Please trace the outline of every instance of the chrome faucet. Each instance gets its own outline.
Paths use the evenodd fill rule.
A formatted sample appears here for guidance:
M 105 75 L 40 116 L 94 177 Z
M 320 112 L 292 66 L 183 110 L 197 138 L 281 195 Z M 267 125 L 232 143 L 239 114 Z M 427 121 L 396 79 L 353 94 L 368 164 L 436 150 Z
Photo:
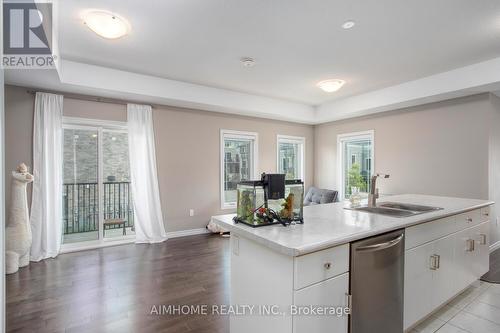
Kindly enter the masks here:
M 370 192 L 368 196 L 368 206 L 371 207 L 375 207 L 376 205 L 376 201 L 379 196 L 379 191 L 377 187 L 376 189 L 376 181 L 378 177 L 388 178 L 391 176 L 388 174 L 383 174 L 377 173 L 371 177 L 371 183 Z

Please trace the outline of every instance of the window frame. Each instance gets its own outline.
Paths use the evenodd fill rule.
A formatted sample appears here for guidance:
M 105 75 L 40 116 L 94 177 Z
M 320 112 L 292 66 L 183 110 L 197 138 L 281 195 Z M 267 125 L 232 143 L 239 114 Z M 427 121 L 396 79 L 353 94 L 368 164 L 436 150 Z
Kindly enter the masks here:
M 220 160 L 220 177 L 219 181 L 220 191 L 220 206 L 221 210 L 235 209 L 237 205 L 236 201 L 234 202 L 225 202 L 224 180 L 225 162 L 225 138 L 230 139 L 253 140 L 252 155 L 252 159 L 250 174 L 251 179 L 257 179 L 258 171 L 258 132 L 241 131 L 237 130 L 220 129 L 220 150 L 219 154 Z
M 337 182 L 339 197 L 341 201 L 347 200 L 344 195 L 345 189 L 345 178 L 344 180 L 345 171 L 344 154 L 345 156 L 344 148 L 344 144 L 346 141 L 367 139 L 371 141 L 372 145 L 371 153 L 370 155 L 371 163 L 370 178 L 375 172 L 375 130 L 368 130 L 364 131 L 346 133 L 338 134 L 337 137 Z
M 301 180 L 305 182 L 305 150 L 306 138 L 304 137 L 285 135 L 277 134 L 276 155 L 276 172 L 279 173 L 281 172 L 280 167 L 280 153 L 279 146 L 281 142 L 284 143 L 299 144 L 299 169 L 300 167 L 299 174 Z

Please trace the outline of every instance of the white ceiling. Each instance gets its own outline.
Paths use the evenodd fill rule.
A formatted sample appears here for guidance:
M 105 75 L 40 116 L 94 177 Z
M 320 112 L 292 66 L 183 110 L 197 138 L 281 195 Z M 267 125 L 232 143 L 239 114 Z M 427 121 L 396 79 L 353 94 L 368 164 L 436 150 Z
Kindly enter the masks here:
M 315 105 L 338 99 L 356 95 L 475 63 L 500 56 L 500 0 L 426 0 L 412 1 L 390 0 L 251 0 L 171 0 L 167 1 L 107 0 L 59 1 L 60 52 L 63 59 L 182 81 Z M 112 41 L 98 37 L 83 25 L 80 18 L 81 11 L 89 8 L 100 8 L 113 11 L 127 18 L 132 26 L 131 35 Z M 314 86 L 316 82 L 328 78 L 341 78 L 348 82 L 338 93 L 326 94 Z M 252 68 L 244 68 L 238 60 L 245 56 L 255 57 L 257 64 Z M 340 25 L 349 18 L 357 22 L 352 30 L 343 30 Z
M 57 70 L 5 70 L 5 83 L 34 88 L 115 98 L 141 103 L 159 104 L 313 124 L 328 122 L 479 93 L 500 91 L 500 0 L 426 0 L 412 1 L 390 0 L 167 0 L 84 0 L 59 0 L 59 37 L 55 53 L 58 57 Z M 80 17 L 82 10 L 96 8 L 109 10 L 127 18 L 132 26 L 132 34 L 117 40 L 107 40 L 99 37 L 85 27 Z M 325 94 L 314 85 L 325 78 L 345 79 L 347 83 L 338 93 Z M 244 56 L 255 57 L 256 67 L 244 68 L 239 61 Z M 340 27 L 347 19 L 356 21 L 356 27 L 346 31 Z

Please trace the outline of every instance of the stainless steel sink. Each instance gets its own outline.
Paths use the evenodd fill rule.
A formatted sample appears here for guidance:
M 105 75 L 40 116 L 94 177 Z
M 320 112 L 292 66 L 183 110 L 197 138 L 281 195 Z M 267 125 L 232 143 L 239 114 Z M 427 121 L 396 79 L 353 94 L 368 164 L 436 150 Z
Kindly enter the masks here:
M 393 202 L 383 202 L 378 204 L 374 207 L 365 206 L 353 207 L 346 207 L 345 209 L 353 210 L 376 214 L 385 215 L 401 218 L 406 217 L 412 216 L 429 212 L 444 209 L 439 207 L 426 206 L 422 205 L 409 204 Z
M 377 204 L 377 207 L 382 207 L 394 209 L 407 210 L 417 212 L 427 212 L 439 210 L 441 210 L 444 208 L 430 206 L 411 204 L 392 202 L 382 202 Z
M 408 210 L 396 209 L 381 207 L 377 207 L 359 206 L 361 207 L 345 208 L 351 210 L 360 211 L 377 214 L 386 215 L 394 217 L 407 217 L 415 215 L 420 214 L 420 212 L 410 211 Z

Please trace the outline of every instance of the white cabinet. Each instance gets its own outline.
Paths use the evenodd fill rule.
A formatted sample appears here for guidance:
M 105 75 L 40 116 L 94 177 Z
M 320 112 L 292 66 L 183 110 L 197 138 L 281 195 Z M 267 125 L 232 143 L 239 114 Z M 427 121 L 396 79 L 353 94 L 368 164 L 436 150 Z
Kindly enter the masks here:
M 287 256 L 239 235 L 233 232 L 231 236 L 231 304 L 235 306 L 248 305 L 255 305 L 253 314 L 236 314 L 230 316 L 230 333 L 239 333 L 271 332 L 276 333 L 315 333 L 330 332 L 347 333 L 347 315 L 339 317 L 335 315 L 313 316 L 295 315 L 291 310 L 294 305 L 336 307 L 346 306 L 346 300 L 349 289 L 349 245 L 346 244 L 297 257 Z M 263 306 L 271 307 L 278 306 L 280 314 L 264 312 Z
M 404 316 L 404 324 L 405 330 L 413 326 L 479 278 L 489 270 L 489 208 L 483 208 L 442 219 L 407 228 L 406 236 L 409 241 L 406 247 L 405 256 Z
M 313 285 L 294 292 L 294 303 L 299 309 L 303 306 L 307 307 L 312 306 L 323 305 L 335 307 L 347 307 L 347 295 L 349 288 L 349 273 L 345 273 L 341 275 Z M 312 316 L 297 315 L 293 317 L 293 333 L 346 333 L 348 324 L 347 316 L 328 315 Z
M 435 257 L 432 257 L 430 265 L 433 276 L 433 284 L 431 289 L 433 293 L 432 298 L 432 303 L 433 307 L 438 307 L 449 299 L 455 295 L 455 288 L 454 278 L 456 269 L 456 265 L 454 259 L 454 236 L 450 235 L 434 242 L 435 243 L 434 252 Z
M 438 306 L 454 295 L 454 286 L 453 282 L 455 271 L 454 254 L 454 237 L 451 235 L 435 241 L 416 247 L 405 252 L 405 264 L 404 325 L 405 329 L 409 327 L 432 311 Z
M 490 237 L 490 222 L 484 222 L 479 227 L 479 234 L 475 234 L 475 239 L 478 243 L 480 257 L 478 261 L 479 265 L 478 270 L 476 273 L 477 275 L 481 276 L 489 271 Z M 488 208 L 488 216 L 489 214 L 489 206 Z
M 485 274 L 489 269 L 489 223 L 485 222 L 475 227 L 470 229 L 470 237 L 474 242 L 473 254 L 473 258 L 471 269 L 473 273 L 474 277 L 481 276 Z
M 455 281 L 456 287 L 456 291 L 462 290 L 477 279 L 472 269 L 474 262 L 476 258 L 474 250 L 475 245 L 473 240 L 472 235 L 471 229 L 466 229 L 457 233 L 455 239 L 455 250 L 456 272 Z
M 409 327 L 432 310 L 432 306 L 430 300 L 432 295 L 430 286 L 432 285 L 432 272 L 429 267 L 430 263 L 430 257 L 433 253 L 434 243 L 428 243 L 409 250 L 405 251 L 405 267 L 404 290 L 404 325 L 405 329 Z
M 456 272 L 455 282 L 456 284 L 456 292 L 461 291 L 489 270 L 489 222 L 484 222 L 471 228 L 466 229 L 456 234 L 455 241 L 455 250 Z

